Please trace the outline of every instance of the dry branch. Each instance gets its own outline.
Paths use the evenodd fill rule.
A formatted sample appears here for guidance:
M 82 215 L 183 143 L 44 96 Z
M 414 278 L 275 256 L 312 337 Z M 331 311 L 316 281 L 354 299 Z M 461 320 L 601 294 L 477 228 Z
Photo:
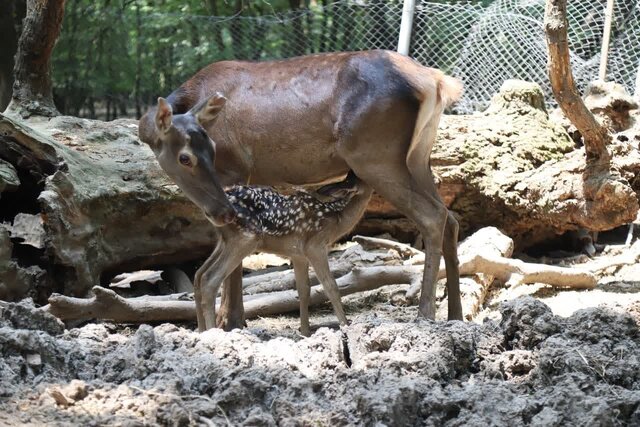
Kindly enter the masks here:
M 582 269 L 551 266 L 543 264 L 527 263 L 520 260 L 479 254 L 460 261 L 460 275 L 473 274 L 479 272 L 492 275 L 510 285 L 523 284 L 542 283 L 557 287 L 582 288 L 587 289 L 594 288 L 597 283 L 595 276 L 590 272 Z
M 169 300 L 160 300 L 153 297 L 125 298 L 121 297 L 111 290 L 96 286 L 92 289 L 95 296 L 87 299 L 70 297 L 54 294 L 49 299 L 49 305 L 43 308 L 62 320 L 95 319 L 106 319 L 118 322 L 128 322 L 145 323 L 143 322 L 195 320 L 195 305 L 193 301 Z
M 364 249 L 378 248 L 382 248 L 395 250 L 400 255 L 404 257 L 411 257 L 419 254 L 423 254 L 423 252 L 414 248 L 410 245 L 386 239 L 356 235 L 352 237 L 352 240 L 360 244 Z
M 474 234 L 468 239 L 460 244 L 460 276 L 482 273 L 488 275 L 492 278 L 497 278 L 512 285 L 517 284 L 544 283 L 552 286 L 578 288 L 594 288 L 597 282 L 594 274 L 585 269 L 567 268 L 526 262 L 505 257 L 510 256 L 513 246 L 508 244 L 509 239 L 493 227 L 487 227 Z M 407 292 L 407 297 L 411 298 L 415 296 L 420 289 L 413 285 Z M 421 257 L 412 257 L 411 262 L 420 262 Z M 441 263 L 439 277 L 443 276 L 444 267 Z
M 295 289 L 295 277 L 292 269 L 282 271 L 278 271 L 249 277 L 243 279 L 243 293 L 248 295 L 272 292 L 284 290 Z M 339 277 L 344 275 L 351 271 L 353 267 L 351 263 L 339 262 L 331 265 L 331 270 L 334 277 Z M 310 273 L 310 285 L 315 286 L 319 283 L 315 273 Z
M 498 278 L 509 283 L 545 283 L 555 286 L 579 288 L 593 288 L 596 282 L 594 275 L 590 271 L 529 263 L 507 258 L 513 251 L 513 241 L 493 227 L 487 227 L 477 232 L 460 244 L 460 271 L 462 275 L 474 276 L 474 284 L 463 287 L 463 309 L 467 318 L 471 318 L 482 304 L 493 279 Z M 185 294 L 155 297 L 122 298 L 110 290 L 95 286 L 93 299 L 82 299 L 55 295 L 50 298 L 47 310 L 63 320 L 89 319 L 94 318 L 125 322 L 175 321 L 195 319 L 195 306 L 193 302 L 184 300 Z M 419 290 L 422 282 L 422 265 L 405 265 L 401 266 L 378 266 L 358 268 L 336 279 L 342 296 L 374 289 L 391 284 L 411 284 L 406 297 L 413 298 Z M 246 319 L 295 311 L 300 307 L 296 290 L 282 290 L 273 292 L 243 296 Z M 312 286 L 310 304 L 317 305 L 327 301 L 321 286 Z M 440 267 L 438 279 L 446 277 L 444 266 Z M 626 263 L 631 262 L 635 257 L 623 259 Z M 640 253 L 640 241 L 634 245 Z M 440 307 L 447 307 L 444 300 Z M 263 279 L 272 274 L 259 276 Z M 282 283 L 277 277 L 275 283 Z
M 549 74 L 553 92 L 556 99 L 563 112 L 575 126 L 583 136 L 588 160 L 599 160 L 605 163 L 611 160 L 606 146 L 611 142 L 611 138 L 606 129 L 598 123 L 585 105 L 577 90 L 573 77 L 570 62 L 567 31 L 568 24 L 566 14 L 567 0 L 547 0 L 545 9 L 544 24 L 548 49 L 548 62 Z
M 122 298 L 112 291 L 101 287 L 93 287 L 95 297 L 85 299 L 54 295 L 49 300 L 49 304 L 45 309 L 62 320 L 95 319 L 103 319 L 126 323 L 196 320 L 195 302 L 172 299 L 167 300 L 154 297 Z M 422 283 L 422 266 L 377 266 L 355 270 L 337 280 L 338 285 L 342 296 L 374 289 L 391 284 Z M 256 295 L 249 295 L 244 297 L 245 319 L 294 311 L 298 309 L 299 303 L 296 290 L 288 290 Z M 321 286 L 312 286 L 311 291 L 310 306 L 317 305 L 327 301 Z

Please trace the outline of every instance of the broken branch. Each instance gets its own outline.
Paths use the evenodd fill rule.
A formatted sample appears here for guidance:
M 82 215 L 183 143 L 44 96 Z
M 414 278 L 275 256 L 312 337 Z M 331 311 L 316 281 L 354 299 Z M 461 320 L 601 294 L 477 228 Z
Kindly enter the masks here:
M 421 251 L 416 249 L 409 245 L 402 243 L 386 239 L 356 235 L 351 239 L 360 244 L 365 249 L 383 248 L 394 250 L 404 257 L 409 257 L 424 253 Z

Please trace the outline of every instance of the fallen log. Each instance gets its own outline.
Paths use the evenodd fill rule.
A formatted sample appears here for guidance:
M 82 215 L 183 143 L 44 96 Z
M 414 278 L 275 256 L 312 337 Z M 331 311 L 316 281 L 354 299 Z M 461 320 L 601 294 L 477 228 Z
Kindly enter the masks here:
M 476 233 L 461 244 L 461 274 L 479 276 L 474 285 L 468 286 L 463 285 L 463 309 L 467 319 L 471 319 L 481 305 L 494 278 L 499 278 L 510 283 L 545 283 L 557 286 L 580 288 L 590 288 L 595 286 L 595 277 L 589 271 L 530 263 L 506 258 L 513 251 L 513 241 L 494 228 L 486 228 Z M 63 320 L 94 319 L 105 319 L 120 322 L 141 322 L 195 320 L 195 304 L 191 301 L 184 301 L 185 294 L 160 297 L 123 298 L 110 290 L 94 286 L 94 298 L 84 299 L 55 295 L 50 298 L 46 310 Z M 410 299 L 416 296 L 422 284 L 422 265 L 389 266 L 356 268 L 336 280 L 342 296 L 374 289 L 391 284 L 411 284 L 406 296 Z M 295 311 L 300 306 L 296 290 L 283 290 L 273 292 L 243 296 L 246 319 Z M 328 301 L 321 286 L 317 285 L 311 288 L 310 307 Z M 441 265 L 437 279 L 446 277 L 445 267 Z M 446 307 L 446 301 L 442 301 L 439 307 Z
M 462 233 L 469 233 L 486 226 L 495 226 L 513 239 L 517 248 L 523 248 L 562 233 L 582 228 L 592 231 L 608 230 L 633 221 L 638 210 L 637 195 L 640 191 L 640 180 L 636 179 L 640 166 L 640 153 L 630 137 L 614 138 L 609 148 L 612 156 L 611 167 L 587 167 L 584 148 L 577 148 L 562 126 L 550 121 L 544 105 L 544 95 L 537 84 L 511 80 L 504 83 L 499 93 L 493 97 L 490 107 L 480 115 L 446 115 L 442 118 L 431 160 L 437 180 L 439 192 L 448 207 L 458 216 Z M 391 205 L 375 199 L 366 215 L 392 218 L 400 215 Z
M 191 301 L 180 300 L 174 297 L 169 299 L 153 297 L 124 298 L 118 295 L 112 290 L 97 286 L 92 289 L 94 296 L 90 298 L 77 298 L 54 294 L 49 299 L 49 305 L 43 307 L 43 310 L 47 311 L 62 320 L 101 319 L 110 320 L 121 323 L 140 323 L 162 321 L 190 321 L 196 319 L 195 308 L 195 303 Z
M 49 304 L 44 309 L 62 320 L 99 319 L 109 320 L 121 323 L 139 323 L 150 322 L 196 320 L 195 302 L 179 300 L 175 297 L 169 298 L 148 297 L 128 298 L 121 297 L 111 290 L 97 286 L 93 288 L 94 297 L 88 299 L 71 297 L 55 294 L 49 298 Z M 341 296 L 373 289 L 390 284 L 421 283 L 423 269 L 419 266 L 378 266 L 355 270 L 337 280 Z M 248 295 L 244 297 L 245 318 L 250 319 L 258 317 L 295 311 L 300 307 L 296 290 L 288 290 L 256 295 Z M 321 286 L 312 286 L 311 291 L 310 306 L 314 306 L 328 301 Z
M 160 169 L 152 152 L 137 140 L 137 121 L 121 120 L 110 123 L 67 117 L 57 117 L 45 122 L 23 122 L 0 115 L 0 157 L 14 166 L 21 178 L 18 191 L 3 193 L 0 214 L 4 217 L 16 216 L 21 210 L 39 210 L 46 236 L 43 257 L 48 259 L 53 283 L 47 295 L 54 289 L 67 295 L 84 296 L 104 276 L 114 276 L 118 273 L 168 265 L 204 257 L 210 252 L 213 242 L 212 228 L 197 207 L 185 198 Z M 25 259 L 20 263 L 29 265 L 30 259 Z

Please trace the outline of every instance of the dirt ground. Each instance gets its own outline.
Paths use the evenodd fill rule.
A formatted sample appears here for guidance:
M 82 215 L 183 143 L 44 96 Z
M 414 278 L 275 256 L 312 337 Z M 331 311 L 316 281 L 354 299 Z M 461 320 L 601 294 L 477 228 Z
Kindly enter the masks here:
M 309 339 L 299 336 L 297 314 L 248 321 L 248 329 L 226 333 L 217 329 L 198 334 L 192 324 L 128 325 L 93 323 L 67 330 L 55 319 L 25 302 L 0 305 L 0 426 L 94 426 L 193 425 L 294 426 L 351 425 L 516 426 L 599 426 L 640 425 L 640 265 L 630 265 L 608 271 L 593 291 L 559 291 L 543 285 L 521 286 L 511 289 L 495 284 L 475 322 L 416 321 L 417 306 L 396 304 L 398 293 L 408 289 L 405 285 L 391 286 L 343 298 L 351 325 L 340 330 L 328 305 L 312 310 L 312 325 L 318 327 Z

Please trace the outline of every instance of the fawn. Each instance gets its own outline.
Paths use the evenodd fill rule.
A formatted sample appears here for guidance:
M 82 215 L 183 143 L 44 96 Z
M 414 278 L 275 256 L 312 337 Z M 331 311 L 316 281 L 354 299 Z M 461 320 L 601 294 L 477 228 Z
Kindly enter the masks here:
M 216 224 L 217 239 L 214 251 L 196 274 L 194 284 L 199 330 L 215 327 L 215 302 L 220 284 L 241 263 L 243 258 L 258 250 L 291 258 L 300 304 L 301 333 L 307 337 L 310 332 L 308 304 L 310 295 L 308 270 L 309 264 L 313 267 L 341 325 L 347 324 L 337 285 L 330 271 L 328 260 L 328 247 L 353 228 L 362 215 L 371 196 L 372 189 L 350 172 L 345 181 L 324 186 L 317 190 L 315 195 L 302 191 L 289 195 L 283 195 L 270 188 L 246 186 L 235 186 L 225 192 L 236 213 L 235 221 L 224 225 Z

